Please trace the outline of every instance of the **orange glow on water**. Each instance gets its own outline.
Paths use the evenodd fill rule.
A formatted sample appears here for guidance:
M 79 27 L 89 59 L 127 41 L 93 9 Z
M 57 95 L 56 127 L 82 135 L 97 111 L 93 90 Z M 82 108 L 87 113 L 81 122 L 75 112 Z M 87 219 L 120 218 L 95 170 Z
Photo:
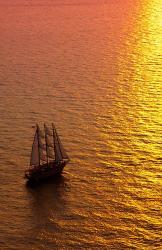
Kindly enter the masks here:
M 59 249 L 64 249 L 68 246 L 74 249 L 82 248 L 107 249 L 149 249 L 153 247 L 158 248 L 161 242 L 160 222 L 161 196 L 161 180 L 162 146 L 161 142 L 162 128 L 161 120 L 162 114 L 162 93 L 161 89 L 162 75 L 161 55 L 162 47 L 162 24 L 161 20 L 162 6 L 161 1 L 150 0 L 103 1 L 104 3 L 93 4 L 91 0 L 86 1 L 78 0 L 77 4 L 71 4 L 71 0 L 62 1 L 35 0 L 33 5 L 27 5 L 11 6 L 0 8 L 1 51 L 0 66 L 0 104 L 2 120 L 0 124 L 2 175 L 1 203 L 3 211 L 0 219 L 4 228 L 2 237 L 4 249 L 27 249 L 30 238 L 34 249 L 50 249 L 54 246 Z M 31 149 L 31 128 L 34 123 L 55 122 L 64 140 L 64 144 L 72 161 L 63 173 L 64 178 L 58 183 L 50 183 L 34 190 L 26 189 L 23 181 L 24 169 L 28 163 Z

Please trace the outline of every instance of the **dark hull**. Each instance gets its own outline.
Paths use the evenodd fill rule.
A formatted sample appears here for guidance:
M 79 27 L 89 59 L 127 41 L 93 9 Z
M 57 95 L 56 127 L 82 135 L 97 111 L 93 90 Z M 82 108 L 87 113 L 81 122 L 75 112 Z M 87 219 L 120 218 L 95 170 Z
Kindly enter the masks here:
M 52 162 L 48 164 L 44 164 L 38 167 L 33 168 L 26 171 L 25 172 L 25 179 L 26 177 L 28 181 L 34 183 L 38 182 L 51 178 L 55 177 L 61 174 L 61 173 L 67 162 L 65 161 L 61 161 L 63 162 L 55 163 L 57 162 Z

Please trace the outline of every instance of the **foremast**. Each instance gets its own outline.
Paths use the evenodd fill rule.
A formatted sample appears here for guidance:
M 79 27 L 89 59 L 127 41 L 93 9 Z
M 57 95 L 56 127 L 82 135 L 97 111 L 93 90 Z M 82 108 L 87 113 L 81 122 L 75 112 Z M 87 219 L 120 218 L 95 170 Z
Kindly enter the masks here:
M 43 163 L 47 163 L 47 156 L 45 152 L 46 146 L 42 141 L 42 138 L 44 141 L 44 135 L 43 131 L 40 130 L 42 129 L 40 129 L 38 124 L 36 124 L 36 129 L 33 142 L 30 161 L 30 166 L 39 167 L 42 165 L 42 161 Z

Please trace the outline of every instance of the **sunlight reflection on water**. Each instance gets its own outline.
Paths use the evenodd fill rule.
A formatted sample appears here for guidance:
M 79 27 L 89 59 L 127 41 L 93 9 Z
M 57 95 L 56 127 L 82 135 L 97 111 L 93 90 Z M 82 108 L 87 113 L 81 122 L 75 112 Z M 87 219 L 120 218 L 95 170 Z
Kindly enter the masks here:
M 0 85 L 0 101 L 1 119 L 0 128 L 1 144 L 0 148 L 1 182 L 0 190 L 2 195 L 0 199 L 2 210 L 0 217 L 2 231 L 0 239 L 3 249 L 27 249 L 30 243 L 31 249 L 160 249 L 161 241 L 161 180 L 162 146 L 161 142 L 162 126 L 161 120 L 162 114 L 162 93 L 161 89 L 162 71 L 161 61 L 162 41 L 162 25 L 161 21 L 162 5 L 159 1 L 112 1 L 102 4 L 95 4 L 90 1 L 80 1 L 76 4 L 53 4 L 48 0 L 45 5 L 39 5 L 40 1 L 30 6 L 18 5 L 5 7 L 1 5 L 0 26 L 1 30 Z M 71 158 L 71 162 L 65 169 L 63 176 L 58 183 L 49 183 L 34 189 L 26 188 L 23 178 L 24 170 L 28 164 L 33 133 L 32 126 L 36 122 L 55 122 L 64 144 Z

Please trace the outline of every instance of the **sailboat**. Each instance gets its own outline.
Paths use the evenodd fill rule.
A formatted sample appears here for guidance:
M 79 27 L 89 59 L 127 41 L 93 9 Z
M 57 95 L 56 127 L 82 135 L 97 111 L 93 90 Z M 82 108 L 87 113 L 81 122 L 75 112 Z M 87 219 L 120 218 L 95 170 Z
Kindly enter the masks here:
M 30 181 L 35 182 L 55 176 L 61 174 L 65 165 L 69 162 L 69 158 L 62 144 L 58 134 L 55 127 L 53 123 L 51 127 L 48 127 L 45 123 L 43 129 L 40 129 L 39 125 L 37 123 L 32 147 L 30 161 L 30 166 L 25 172 L 25 178 L 26 178 Z

